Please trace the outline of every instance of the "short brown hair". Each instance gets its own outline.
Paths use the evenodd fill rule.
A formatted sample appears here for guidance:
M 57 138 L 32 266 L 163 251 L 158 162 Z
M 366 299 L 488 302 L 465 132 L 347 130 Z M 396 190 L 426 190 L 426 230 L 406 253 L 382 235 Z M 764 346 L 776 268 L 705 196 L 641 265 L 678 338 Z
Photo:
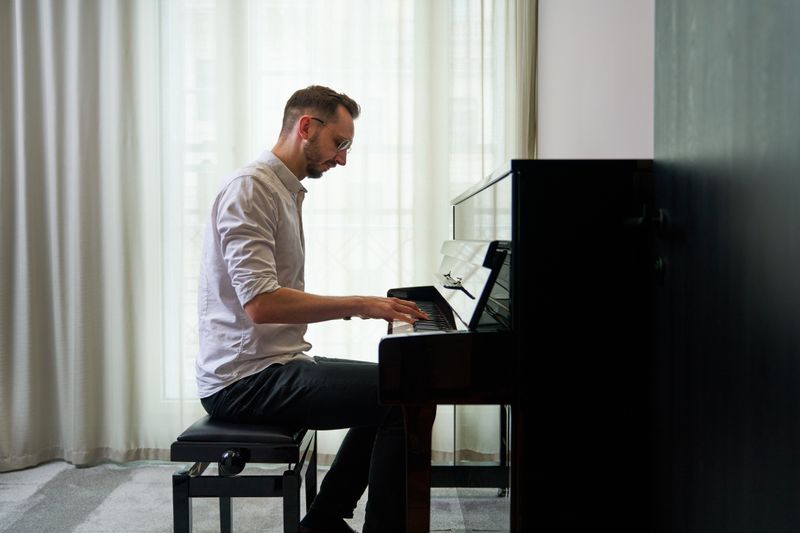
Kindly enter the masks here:
M 360 106 L 352 99 L 343 93 L 339 93 L 325 86 L 313 85 L 297 91 L 290 97 L 285 106 L 281 133 L 282 137 L 290 132 L 295 122 L 301 115 L 308 114 L 312 112 L 320 115 L 320 119 L 327 121 L 335 121 L 338 106 L 342 105 L 355 120 L 360 114 Z

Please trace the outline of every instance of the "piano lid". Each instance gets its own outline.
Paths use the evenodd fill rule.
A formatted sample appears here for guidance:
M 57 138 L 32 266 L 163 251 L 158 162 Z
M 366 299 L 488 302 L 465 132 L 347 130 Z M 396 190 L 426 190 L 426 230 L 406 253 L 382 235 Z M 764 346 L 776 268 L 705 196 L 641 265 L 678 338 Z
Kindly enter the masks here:
M 510 175 L 512 171 L 506 163 L 496 169 L 486 176 L 480 181 L 474 184 L 459 195 L 451 200 L 451 205 L 457 205 L 494 185 L 504 178 Z
M 510 246 L 509 241 L 478 241 L 450 240 L 443 243 L 441 251 L 443 257 L 439 268 L 434 276 L 436 289 L 451 307 L 456 317 L 469 329 L 476 329 L 496 279 Z

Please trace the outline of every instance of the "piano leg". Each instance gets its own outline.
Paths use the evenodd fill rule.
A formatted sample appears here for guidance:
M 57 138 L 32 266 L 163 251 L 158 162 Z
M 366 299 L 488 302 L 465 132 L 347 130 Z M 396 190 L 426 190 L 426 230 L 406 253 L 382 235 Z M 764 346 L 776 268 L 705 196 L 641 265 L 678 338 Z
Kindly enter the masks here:
M 430 529 L 430 505 L 432 426 L 435 418 L 436 410 L 436 405 L 403 405 L 406 431 L 406 477 L 407 521 L 406 528 L 409 533 L 428 533 Z

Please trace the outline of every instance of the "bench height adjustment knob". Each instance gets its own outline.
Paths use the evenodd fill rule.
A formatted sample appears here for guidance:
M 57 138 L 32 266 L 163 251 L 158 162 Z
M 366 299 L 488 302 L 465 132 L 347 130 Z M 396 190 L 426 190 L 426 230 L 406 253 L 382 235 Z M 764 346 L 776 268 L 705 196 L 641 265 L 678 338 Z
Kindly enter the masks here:
M 218 463 L 219 475 L 225 477 L 237 476 L 244 468 L 248 459 L 245 452 L 243 450 L 235 449 L 230 449 L 223 453 Z

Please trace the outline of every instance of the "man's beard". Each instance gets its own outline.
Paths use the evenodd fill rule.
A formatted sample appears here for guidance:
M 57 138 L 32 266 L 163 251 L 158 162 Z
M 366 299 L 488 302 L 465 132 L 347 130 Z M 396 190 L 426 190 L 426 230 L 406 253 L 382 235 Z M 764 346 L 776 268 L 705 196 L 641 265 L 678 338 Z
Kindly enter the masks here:
M 323 162 L 320 153 L 317 136 L 314 136 L 307 142 L 303 149 L 307 164 L 305 173 L 307 177 L 315 179 L 321 178 L 325 170 L 323 167 Z

